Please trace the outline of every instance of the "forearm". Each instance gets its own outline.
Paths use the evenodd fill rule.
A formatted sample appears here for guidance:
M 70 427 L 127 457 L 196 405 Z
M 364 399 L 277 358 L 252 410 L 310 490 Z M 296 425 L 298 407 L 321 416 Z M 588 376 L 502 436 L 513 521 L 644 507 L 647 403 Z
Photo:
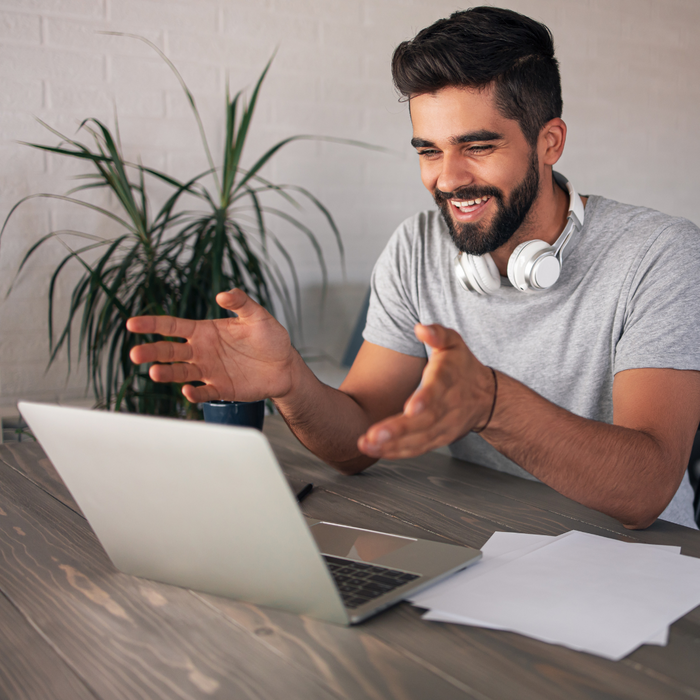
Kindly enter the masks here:
M 287 394 L 273 401 L 294 434 L 310 451 L 343 473 L 354 474 L 373 464 L 377 459 L 362 454 L 357 447 L 358 438 L 366 431 L 371 422 L 363 408 L 347 394 L 326 385 L 319 381 L 297 353 L 293 363 L 291 388 Z
M 492 421 L 482 435 L 492 446 L 542 481 L 571 499 L 615 517 L 627 527 L 638 528 L 646 527 L 654 521 L 677 490 L 682 472 L 683 448 L 669 449 L 651 433 L 583 418 L 553 404 L 512 378 L 499 373 L 498 398 Z

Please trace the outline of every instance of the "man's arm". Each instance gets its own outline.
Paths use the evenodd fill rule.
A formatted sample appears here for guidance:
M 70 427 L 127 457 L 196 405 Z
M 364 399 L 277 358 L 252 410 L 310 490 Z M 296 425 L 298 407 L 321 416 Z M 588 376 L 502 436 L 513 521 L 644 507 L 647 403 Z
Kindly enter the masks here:
M 497 449 L 564 495 L 585 505 L 610 514 L 629 528 L 644 528 L 652 524 L 668 504 L 677 490 L 687 466 L 694 435 L 698 428 L 700 399 L 700 372 L 648 368 L 629 370 L 616 375 L 613 388 L 614 424 L 610 425 L 582 418 L 552 404 L 509 377 L 503 377 L 503 410 L 483 435 Z M 507 424 L 520 414 L 514 431 Z M 524 440 L 515 439 L 515 430 L 523 431 Z
M 272 398 L 297 437 L 315 454 L 345 473 L 355 473 L 375 462 L 376 458 L 362 454 L 358 448 L 358 438 L 372 423 L 400 412 L 405 401 L 419 384 L 426 361 L 365 342 L 341 390 L 332 389 L 317 379 L 291 344 L 288 333 L 268 312 L 238 289 L 217 295 L 218 304 L 238 314 L 236 318 L 196 321 L 163 316 L 148 316 L 129 319 L 127 326 L 131 332 L 181 338 L 184 342 L 162 341 L 133 347 L 130 358 L 136 363 L 154 363 L 148 372 L 154 381 L 182 383 L 184 396 L 193 403 L 216 399 L 248 401 Z M 188 382 L 203 382 L 198 388 Z
M 358 473 L 378 460 L 363 453 L 358 449 L 358 438 L 373 424 L 387 417 L 400 413 L 406 400 L 418 386 L 426 362 L 424 358 L 406 355 L 365 341 L 340 389 L 336 390 L 321 383 L 298 355 L 293 389 L 287 395 L 274 399 L 277 408 L 299 440 L 313 453 L 345 474 Z
M 632 529 L 647 527 L 655 520 L 675 494 L 686 468 L 694 435 L 700 420 L 700 372 L 665 369 L 638 369 L 621 372 L 615 377 L 613 391 L 614 425 L 582 418 L 556 406 L 509 376 L 498 373 L 498 391 L 494 413 L 482 436 L 501 453 L 565 496 L 610 515 Z M 490 370 L 476 360 L 457 333 L 438 326 L 417 326 L 416 335 L 434 348 L 420 387 L 407 402 L 404 413 L 375 424 L 358 442 L 362 451 L 375 457 L 396 458 L 412 456 L 454 440 L 485 424 L 492 404 L 494 385 Z M 460 405 L 467 408 L 460 415 Z

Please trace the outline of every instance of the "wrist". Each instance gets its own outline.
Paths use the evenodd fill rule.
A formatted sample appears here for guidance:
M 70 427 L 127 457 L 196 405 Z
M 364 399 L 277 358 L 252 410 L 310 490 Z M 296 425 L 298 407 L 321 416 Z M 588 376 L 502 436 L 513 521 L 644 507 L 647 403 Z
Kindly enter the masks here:
M 297 350 L 292 347 L 290 351 L 290 355 L 284 371 L 287 375 L 287 381 L 283 390 L 275 396 L 271 397 L 275 404 L 280 408 L 294 403 L 300 392 L 300 389 L 304 386 L 305 380 L 308 381 L 308 374 L 313 374 L 300 355 Z
M 496 371 L 491 366 L 483 366 L 487 371 L 488 379 L 486 383 L 485 396 L 485 400 L 481 402 L 482 406 L 482 414 L 481 419 L 477 422 L 476 426 L 472 428 L 472 432 L 479 434 L 489 427 L 492 421 L 495 410 L 498 397 L 498 379 Z

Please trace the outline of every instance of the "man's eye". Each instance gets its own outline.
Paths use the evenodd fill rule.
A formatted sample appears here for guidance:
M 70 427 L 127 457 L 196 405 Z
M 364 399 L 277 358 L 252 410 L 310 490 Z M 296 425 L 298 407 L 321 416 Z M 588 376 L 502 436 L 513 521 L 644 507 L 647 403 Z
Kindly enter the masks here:
M 493 145 L 473 145 L 468 148 L 469 153 L 474 154 L 478 154 L 487 152 L 493 149 Z
M 439 154 L 439 151 L 431 149 L 427 150 L 418 151 L 419 158 L 420 157 L 433 157 Z

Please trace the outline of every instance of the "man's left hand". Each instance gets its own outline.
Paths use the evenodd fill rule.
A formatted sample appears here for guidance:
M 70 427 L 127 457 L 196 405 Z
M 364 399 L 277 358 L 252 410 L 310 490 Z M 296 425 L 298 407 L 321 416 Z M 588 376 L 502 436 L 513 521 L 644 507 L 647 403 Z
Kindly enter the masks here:
M 429 326 L 418 324 L 414 328 L 417 339 L 433 348 L 431 356 L 423 372 L 421 384 L 405 403 L 403 413 L 374 424 L 358 441 L 360 451 L 370 456 L 392 459 L 412 457 L 451 443 L 475 428 L 482 428 L 489 418 L 495 391 L 493 375 L 489 368 L 478 361 L 457 332 L 435 324 Z

